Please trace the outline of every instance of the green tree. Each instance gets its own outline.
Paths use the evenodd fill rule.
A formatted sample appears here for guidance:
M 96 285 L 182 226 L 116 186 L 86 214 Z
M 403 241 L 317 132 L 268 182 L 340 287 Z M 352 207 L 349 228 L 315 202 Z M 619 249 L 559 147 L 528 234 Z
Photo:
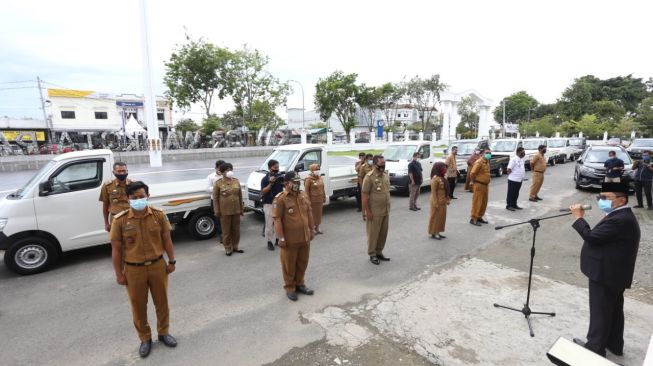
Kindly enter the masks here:
M 314 129 L 322 129 L 327 128 L 327 124 L 323 122 L 316 122 L 309 124 L 309 128 Z
M 633 118 L 629 117 L 623 117 L 609 132 L 610 136 L 620 137 L 625 139 L 629 139 L 632 131 L 639 132 L 639 127 Z
M 355 117 L 356 109 L 356 96 L 358 93 L 358 87 L 356 83 L 357 74 L 345 74 L 341 71 L 336 71 L 324 79 L 319 79 L 316 85 L 316 92 L 314 98 L 314 102 L 321 119 L 326 122 L 332 114 L 335 114 L 342 126 L 346 134 L 347 140 L 350 143 L 350 132 L 356 125 Z
M 238 112 L 234 110 L 230 110 L 232 111 L 225 112 L 221 118 L 221 122 L 223 127 L 227 130 L 233 130 L 241 127 L 244 125 L 242 115 Z
M 495 121 L 500 124 L 503 124 L 503 107 L 505 102 L 505 121 L 508 123 L 520 124 L 524 122 L 528 122 L 529 117 L 532 118 L 537 118 L 534 113 L 537 109 L 539 105 L 539 102 L 525 91 L 519 91 L 502 99 L 501 103 L 494 109 L 493 114 Z
M 553 136 L 556 131 L 556 127 L 553 116 L 546 116 L 538 119 L 534 119 L 529 122 L 523 122 L 520 126 L 520 133 L 525 136 L 535 136 L 539 131 L 539 135 L 543 137 L 549 137 Z
M 466 138 L 473 138 L 478 130 L 478 128 L 480 117 L 478 113 L 479 112 L 477 100 L 471 96 L 466 96 L 461 99 L 457 109 L 458 113 L 461 117 L 461 121 L 456 128 L 456 132 L 462 135 Z
M 220 121 L 219 117 L 215 115 L 211 115 L 211 116 L 204 119 L 202 123 L 201 130 L 201 132 L 205 135 L 209 136 L 215 131 L 219 129 L 221 124 Z
M 591 139 L 601 139 L 603 136 L 603 134 L 607 129 L 604 123 L 600 121 L 596 115 L 592 115 L 586 114 L 581 117 L 576 123 L 576 127 L 578 132 L 582 132 L 587 137 Z
M 400 82 L 395 84 L 389 83 L 385 83 L 380 87 L 381 101 L 380 101 L 382 112 L 385 118 L 386 123 L 386 127 L 392 128 L 396 116 L 399 103 L 406 93 L 404 83 Z
M 355 98 L 357 103 L 365 115 L 367 122 L 369 131 L 372 132 L 375 126 L 375 118 L 377 109 L 381 108 L 383 95 L 382 94 L 382 89 L 375 87 L 369 87 L 363 84 L 358 87 L 358 91 Z
M 653 96 L 647 98 L 642 101 L 640 105 L 636 114 L 635 120 L 638 125 L 641 126 L 641 132 L 649 136 L 653 136 Z
M 236 111 L 242 116 L 244 125 L 251 130 L 257 130 L 261 128 L 271 129 L 279 122 L 270 116 L 269 111 L 285 104 L 290 91 L 289 85 L 281 82 L 265 70 L 269 62 L 268 57 L 263 55 L 256 49 L 251 50 L 245 46 L 240 50 L 236 51 L 234 55 L 234 86 L 232 97 L 236 105 Z
M 177 132 L 181 132 L 185 137 L 185 135 L 187 131 L 194 132 L 200 129 L 200 125 L 199 127 L 192 119 L 186 118 L 188 119 L 183 119 L 178 122 L 174 127 Z
M 207 117 L 211 116 L 210 108 L 215 95 L 221 100 L 233 91 L 233 76 L 231 70 L 231 64 L 233 60 L 233 55 L 228 49 L 217 47 L 201 39 L 195 40 L 187 35 L 186 39 L 187 43 L 176 49 L 171 55 L 169 61 L 164 64 L 166 68 L 164 82 L 167 88 L 166 95 L 173 103 L 183 110 L 188 110 L 194 103 L 201 103 L 204 112 Z
M 422 79 L 418 76 L 416 76 L 406 83 L 406 95 L 409 99 L 411 104 L 417 109 L 420 114 L 421 124 L 421 128 L 423 132 L 431 132 L 430 126 L 434 126 L 437 121 L 436 107 L 440 102 L 440 95 L 442 91 L 446 90 L 447 85 L 441 82 L 439 74 L 435 74 L 428 78 Z

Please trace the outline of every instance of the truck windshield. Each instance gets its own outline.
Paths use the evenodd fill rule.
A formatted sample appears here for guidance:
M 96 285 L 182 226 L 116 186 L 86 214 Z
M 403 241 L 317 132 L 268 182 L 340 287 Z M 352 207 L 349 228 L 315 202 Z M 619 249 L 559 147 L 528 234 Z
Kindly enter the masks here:
M 582 146 L 582 139 L 578 138 L 574 138 L 569 140 L 571 146 Z
M 537 150 L 540 145 L 546 145 L 544 140 L 527 140 L 523 141 L 523 148 L 526 150 Z
M 632 147 L 649 147 L 653 146 L 653 139 L 637 139 L 635 140 L 634 140 L 631 146 Z
M 416 149 L 414 145 L 397 145 L 395 146 L 388 146 L 384 151 L 383 155 L 386 161 L 412 160 L 412 156 Z
M 43 178 L 50 170 L 55 163 L 54 161 L 50 161 L 45 165 L 21 188 L 15 192 L 7 196 L 8 199 L 19 199 L 23 198 L 24 194 L 29 192 L 43 180 Z
M 559 147 L 565 147 L 566 143 L 565 144 L 565 140 L 549 140 L 548 143 L 548 147 L 558 148 Z
M 261 171 L 268 171 L 268 161 L 273 159 L 278 161 L 280 166 L 280 171 L 285 171 L 288 167 L 293 161 L 299 152 L 295 150 L 275 150 L 265 161 L 260 168 Z
M 517 145 L 517 141 L 494 141 L 491 145 L 491 150 L 494 152 L 514 152 L 516 149 Z
M 616 157 L 624 162 L 624 164 L 632 164 L 631 160 L 628 154 L 624 151 L 620 149 L 616 150 L 609 150 L 593 150 L 589 151 L 585 159 L 586 162 L 591 163 L 603 163 L 609 159 L 609 151 L 616 151 Z
M 455 144 L 458 148 L 458 155 L 472 155 L 479 144 L 475 142 L 471 142 L 469 143 L 455 143 Z

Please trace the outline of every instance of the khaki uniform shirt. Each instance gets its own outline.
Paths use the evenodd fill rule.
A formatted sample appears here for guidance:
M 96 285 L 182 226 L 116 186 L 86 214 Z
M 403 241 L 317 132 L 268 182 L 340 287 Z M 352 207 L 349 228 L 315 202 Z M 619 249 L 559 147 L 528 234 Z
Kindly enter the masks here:
M 458 174 L 457 166 L 457 162 L 455 157 L 453 154 L 449 154 L 447 158 L 446 159 L 445 163 L 447 166 L 446 178 L 456 178 Z
M 471 170 L 471 174 L 474 174 L 474 182 L 486 185 L 490 183 L 491 179 L 489 161 L 484 158 L 479 158 L 474 164 Z
M 165 214 L 162 210 L 149 206 L 145 210 L 143 217 L 137 217 L 132 209 L 126 210 L 120 213 L 115 216 L 111 227 L 110 236 L 111 241 L 120 241 L 122 246 L 123 258 L 124 262 L 137 263 L 141 263 L 158 258 L 163 254 L 164 250 L 163 239 L 163 235 L 171 230 L 171 226 Z
M 358 177 L 363 178 L 371 171 L 373 170 L 373 166 L 366 163 L 360 165 L 358 172 Z
M 531 161 L 530 166 L 531 170 L 539 173 L 544 173 L 546 170 L 546 163 L 545 159 L 542 155 L 542 154 L 538 152 L 531 159 Z
M 230 182 L 223 178 L 217 181 L 214 187 L 212 196 L 213 200 L 214 212 L 217 215 L 232 215 L 241 214 L 243 207 L 242 192 L 239 181 L 233 177 Z
M 376 169 L 373 170 L 366 174 L 366 175 L 361 188 L 361 192 L 368 194 L 369 208 L 374 216 L 385 216 L 389 214 L 390 208 L 390 185 L 389 176 L 387 171 L 381 173 Z
M 123 182 L 117 179 L 113 179 L 104 183 L 101 189 L 99 200 L 100 201 L 109 205 L 109 213 L 114 215 L 130 208 L 129 203 L 129 199 L 126 193 L 126 185 L 132 182 L 131 180 L 127 179 Z
M 295 244 L 300 244 L 309 243 L 311 239 L 311 229 L 314 225 L 312 221 L 310 202 L 303 192 L 299 192 L 295 195 L 284 190 L 276 196 L 273 202 L 272 215 L 273 219 L 280 219 L 283 229 L 283 233 L 286 243 L 290 245 Z
M 323 203 L 326 198 L 323 179 L 321 177 L 315 178 L 310 176 L 305 179 L 305 191 L 311 203 Z

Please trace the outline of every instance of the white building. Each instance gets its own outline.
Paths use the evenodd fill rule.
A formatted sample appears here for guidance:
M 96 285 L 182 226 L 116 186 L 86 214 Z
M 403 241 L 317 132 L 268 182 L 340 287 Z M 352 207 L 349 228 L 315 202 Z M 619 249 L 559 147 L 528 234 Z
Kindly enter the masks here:
M 48 89 L 49 115 L 52 130 L 60 136 L 62 132 L 68 132 L 72 137 L 76 134 L 113 133 L 119 133 L 132 115 L 145 129 L 145 114 L 143 104 L 143 97 L 132 94 L 108 94 L 91 91 L 62 89 Z M 162 97 L 157 97 L 157 118 L 160 133 L 164 139 L 168 129 L 173 128 L 172 119 L 172 114 L 168 100 Z
M 458 93 L 446 91 L 441 94 L 440 110 L 443 123 L 442 130 L 442 136 L 438 139 L 443 140 L 447 143 L 456 139 L 456 128 L 461 121 L 461 117 L 458 112 L 458 107 L 463 97 L 470 96 L 476 100 L 478 108 L 479 120 L 479 126 L 477 134 L 477 138 L 488 138 L 490 135 L 490 128 L 493 118 L 491 114 L 492 100 L 486 98 L 476 91 L 472 89 Z

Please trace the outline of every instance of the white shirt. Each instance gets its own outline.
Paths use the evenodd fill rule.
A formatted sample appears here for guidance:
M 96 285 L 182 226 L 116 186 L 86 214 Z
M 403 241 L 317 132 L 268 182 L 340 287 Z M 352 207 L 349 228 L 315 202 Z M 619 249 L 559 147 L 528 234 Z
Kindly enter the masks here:
M 524 159 L 519 157 L 515 155 L 511 158 L 509 163 L 508 168 L 511 172 L 508 177 L 509 180 L 516 182 L 522 182 L 525 174 Z
M 213 187 L 214 189 L 215 184 L 218 180 L 222 179 L 222 176 L 217 174 L 215 171 L 207 176 L 207 185 L 208 183 L 207 191 L 211 193 L 213 192 Z

